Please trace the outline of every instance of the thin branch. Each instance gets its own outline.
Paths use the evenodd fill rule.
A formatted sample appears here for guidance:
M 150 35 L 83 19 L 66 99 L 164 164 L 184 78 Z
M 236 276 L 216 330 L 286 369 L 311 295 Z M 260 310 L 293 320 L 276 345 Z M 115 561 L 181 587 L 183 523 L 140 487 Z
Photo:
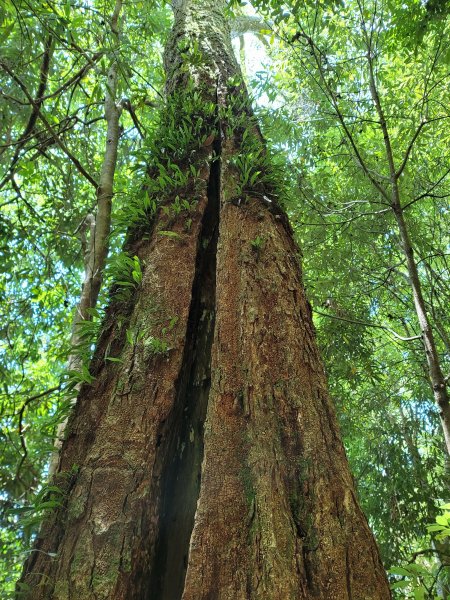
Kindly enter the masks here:
M 435 196 L 431 193 L 450 173 L 450 168 L 445 171 L 445 172 L 427 191 L 421 194 L 412 200 L 404 206 L 403 205 L 403 210 L 404 210 L 416 202 L 426 197 L 438 197 L 440 196 Z M 441 197 L 447 197 L 447 195 L 445 195 Z
M 423 549 L 412 553 L 411 558 L 408 562 L 410 563 L 414 562 L 417 557 L 421 555 L 428 554 L 436 554 L 440 556 L 444 556 L 450 558 L 450 554 L 448 554 L 444 553 L 437 549 L 433 548 L 426 548 L 428 549 Z
M 425 125 L 434 122 L 439 121 L 450 118 L 449 114 L 444 116 L 438 117 L 431 119 L 422 120 L 413 136 L 407 149 L 402 163 L 397 171 L 395 175 L 396 179 L 398 179 L 402 173 L 405 167 L 408 160 L 414 144 L 420 134 L 422 130 Z
M 25 460 L 28 454 L 28 449 L 26 445 L 23 426 L 23 419 L 25 410 L 30 403 L 43 397 L 53 394 L 53 393 L 61 390 L 61 383 L 56 386 L 39 393 L 27 398 L 23 403 L 18 413 L 18 429 L 21 445 L 23 452 L 22 456 L 16 471 L 16 478 L 19 474 Z
M 352 319 L 335 315 L 332 315 L 313 309 L 313 312 L 321 316 L 322 316 L 354 324 L 361 325 L 367 327 L 377 328 L 388 332 L 397 339 L 401 341 L 407 342 L 416 340 L 421 339 L 421 335 L 406 337 L 401 336 L 387 326 L 382 325 L 368 322 L 356 319 Z
M 348 141 L 354 153 L 357 164 L 363 171 L 373 185 L 387 201 L 391 201 L 384 187 L 376 179 L 384 179 L 383 176 L 373 172 L 373 170 L 369 169 L 350 131 L 337 101 L 336 95 L 328 83 L 323 72 L 320 58 L 323 54 L 312 38 L 303 31 L 297 33 L 297 36 L 305 39 L 310 48 L 312 54 L 316 63 L 317 70 L 319 74 L 322 84 L 326 91 L 326 94 L 333 108 Z
M 89 62 L 80 69 L 67 81 L 56 90 L 50 94 L 42 97 L 41 100 L 44 101 L 51 98 L 57 96 L 68 88 L 77 83 L 87 74 L 89 70 L 95 66 L 95 63 L 106 53 L 103 51 L 99 51 L 89 58 Z
M 398 169 L 395 174 L 395 178 L 398 179 L 401 175 L 406 166 L 408 160 L 412 150 L 413 146 L 426 122 L 427 121 L 422 121 L 416 130 L 414 134 L 406 151 L 403 161 Z
M 64 143 L 59 137 L 57 133 L 40 111 L 40 105 L 32 98 L 25 85 L 21 80 L 3 60 L 0 60 L 0 65 L 20 87 L 32 106 L 37 110 L 37 117 L 41 120 L 45 127 L 52 136 L 56 143 L 71 161 L 79 172 L 97 189 L 98 188 L 98 184 L 94 178 L 86 171 L 79 161 L 70 151 Z M 11 177 L 7 176 L 0 185 L 0 190 Z
M 36 99 L 31 101 L 33 108 L 23 132 L 20 136 L 9 169 L 10 176 L 13 173 L 15 165 L 19 159 L 21 149 L 22 149 L 30 135 L 33 132 L 43 101 L 42 97 L 47 87 L 48 77 L 50 66 L 53 43 L 53 36 L 49 35 L 45 41 L 42 62 L 40 67 L 39 84 L 36 94 Z M 0 186 L 0 190 L 9 178 L 8 176 Z
M 145 135 L 143 131 L 142 132 L 142 127 L 138 119 L 133 106 L 128 98 L 124 98 L 121 103 L 123 108 L 127 110 L 131 117 L 135 128 L 136 128 L 141 139 L 145 139 Z
M 365 37 L 367 49 L 367 59 L 369 71 L 369 88 L 374 105 L 379 118 L 381 130 L 382 131 L 385 148 L 394 195 L 397 197 L 398 193 L 395 176 L 396 172 L 392 147 L 391 141 L 384 112 L 376 84 L 373 61 L 374 56 L 372 44 L 373 36 L 373 30 L 371 27 L 370 36 L 368 35 L 364 19 L 364 15 L 360 0 L 358 0 L 358 4 L 361 16 L 363 30 Z

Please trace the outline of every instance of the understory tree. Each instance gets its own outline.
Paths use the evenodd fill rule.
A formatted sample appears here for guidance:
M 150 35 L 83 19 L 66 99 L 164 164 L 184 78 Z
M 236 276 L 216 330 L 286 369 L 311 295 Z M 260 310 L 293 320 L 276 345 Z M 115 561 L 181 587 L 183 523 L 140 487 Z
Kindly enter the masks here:
M 135 199 L 124 204 L 122 218 L 129 225 L 122 254 L 116 262 L 115 277 L 94 355 L 81 387 L 47 499 L 57 508 L 43 522 L 18 586 L 24 597 L 36 599 L 110 599 L 291 598 L 388 599 L 391 595 L 374 540 L 358 504 L 316 345 L 310 309 L 301 280 L 298 252 L 283 206 L 283 174 L 274 168 L 255 119 L 232 51 L 223 0 L 182 0 L 174 5 L 174 26 L 165 49 L 166 101 L 159 134 L 146 159 L 146 179 Z

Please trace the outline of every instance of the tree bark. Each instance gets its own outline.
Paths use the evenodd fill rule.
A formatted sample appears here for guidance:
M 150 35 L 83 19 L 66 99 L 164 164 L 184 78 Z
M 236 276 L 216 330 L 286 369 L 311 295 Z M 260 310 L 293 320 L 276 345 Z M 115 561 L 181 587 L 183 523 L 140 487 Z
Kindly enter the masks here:
M 29 598 L 68 600 L 74 598 L 115 600 L 286 599 L 386 600 L 391 596 L 376 544 L 358 504 L 316 345 L 310 310 L 303 289 L 297 251 L 287 219 L 277 202 L 273 182 L 264 174 L 268 163 L 263 141 L 251 112 L 231 47 L 223 0 L 184 0 L 175 7 L 175 23 L 166 51 L 168 101 L 189 90 L 206 105 L 215 103 L 215 120 L 204 119 L 205 129 L 196 147 L 178 163 L 195 171 L 182 190 L 175 189 L 149 229 L 130 232 L 127 250 L 140 257 L 144 279 L 128 303 L 111 302 L 91 369 L 95 382 L 82 388 L 63 448 L 56 481 L 64 490 L 63 506 L 45 520 L 34 550 L 26 564 L 21 583 Z M 190 200 L 189 228 L 184 214 L 173 217 L 169 209 L 176 196 Z M 243 159 L 251 162 L 252 178 L 243 174 Z M 249 156 L 244 141 L 251 135 L 255 151 Z

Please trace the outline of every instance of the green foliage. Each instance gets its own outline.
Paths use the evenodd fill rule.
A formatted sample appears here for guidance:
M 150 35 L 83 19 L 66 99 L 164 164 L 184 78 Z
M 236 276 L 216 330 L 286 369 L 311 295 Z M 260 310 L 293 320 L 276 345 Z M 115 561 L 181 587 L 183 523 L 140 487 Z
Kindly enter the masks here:
M 62 505 L 64 498 L 64 491 L 56 485 L 44 485 L 35 493 L 28 493 L 26 503 L 15 502 L 2 508 L 2 527 L 0 539 L 0 584 L 2 591 L 2 597 L 12 597 L 16 581 L 20 574 L 21 564 L 25 559 L 29 544 L 45 516 Z
M 41 523 L 45 515 L 50 511 L 61 506 L 64 493 L 62 489 L 54 485 L 45 485 L 41 489 L 34 498 L 32 504 L 18 508 L 13 508 L 8 511 L 8 514 L 13 515 L 22 515 L 21 524 L 26 528 Z
M 258 235 L 251 241 L 252 250 L 253 249 L 256 251 L 260 251 L 263 247 L 265 242 L 265 238 Z
M 444 560 L 440 562 L 438 546 L 430 539 L 431 548 L 420 549 L 414 553 L 412 559 L 401 566 L 393 567 L 388 571 L 395 578 L 390 587 L 398 598 L 412 598 L 419 600 L 447 600 L 450 596 L 448 585 L 450 581 L 450 562 L 445 554 L 450 540 L 450 503 L 440 506 L 441 512 L 436 518 L 436 523 L 427 527 L 428 531 L 442 547 L 442 542 L 446 541 L 444 547 Z
M 139 258 L 136 256 L 131 257 L 125 252 L 121 252 L 111 257 L 106 270 L 107 278 L 111 283 L 112 287 L 112 295 L 116 301 L 123 302 L 128 302 L 137 286 L 142 282 L 142 272 Z
M 215 131 L 217 119 L 216 110 L 216 104 L 213 97 L 210 101 L 205 101 L 205 95 L 197 86 L 194 81 L 190 79 L 183 90 L 177 90 L 171 93 L 166 102 L 162 116 L 159 134 L 154 141 L 155 147 L 154 157 L 173 161 L 185 159 L 202 146 L 205 138 Z M 150 162 L 150 171 L 153 166 Z
M 146 240 L 159 210 L 168 220 L 158 235 L 179 240 L 180 234 L 170 230 L 173 219 L 184 218 L 186 233 L 191 229 L 195 193 L 204 183 L 201 178 L 205 149 L 223 134 L 241 141 L 241 151 L 232 159 L 238 181 L 238 195 L 276 199 L 285 204 L 304 254 L 304 278 L 312 305 L 321 348 L 361 500 L 388 566 L 397 565 L 397 597 L 432 598 L 443 579 L 437 560 L 410 561 L 410 556 L 425 548 L 427 522 L 437 544 L 448 534 L 448 510 L 437 516 L 436 507 L 448 489 L 438 417 L 425 371 L 421 340 L 401 341 L 398 337 L 414 338 L 419 332 L 398 235 L 386 199 L 370 185 L 369 172 L 387 189 L 389 172 L 380 123 L 370 95 L 364 25 L 373 34 L 376 82 L 385 112 L 396 166 L 401 165 L 415 132 L 421 127 L 399 181 L 408 225 L 444 372 L 450 372 L 449 209 L 449 57 L 448 2 L 384 1 L 359 3 L 355 0 L 297 1 L 257 0 L 253 4 L 266 18 L 271 37 L 270 56 L 251 81 L 252 93 L 263 100 L 254 119 L 238 79 L 227 81 L 231 93 L 217 111 L 215 95 L 205 102 L 205 93 L 189 77 L 190 69 L 208 60 L 195 40 L 179 49 L 186 86 L 164 98 L 161 53 L 171 16 L 168 6 L 140 0 L 127 4 L 123 33 L 118 51 L 104 19 L 114 9 L 112 0 L 96 0 L 86 3 L 4 1 L 0 15 L 0 109 L 2 128 L 0 155 L 1 214 L 0 219 L 0 485 L 0 584 L 3 596 L 12 592 L 19 569 L 44 513 L 63 500 L 57 489 L 42 488 L 57 423 L 68 413 L 73 385 L 93 382 L 88 366 L 101 325 L 109 289 L 116 302 L 129 302 L 140 285 L 144 267 L 133 253 L 122 252 L 123 242 L 130 229 Z M 73 310 L 79 297 L 83 265 L 79 225 L 95 205 L 95 191 L 40 118 L 30 125 L 33 107 L 23 89 L 37 99 L 46 48 L 51 59 L 40 112 L 65 147 L 93 177 L 98 178 L 105 141 L 104 112 L 105 81 L 111 60 L 117 60 L 120 74 L 118 97 L 127 98 L 135 113 L 124 110 L 113 201 L 111 254 L 99 305 L 80 326 L 82 367 L 68 376 L 65 372 Z M 125 330 L 128 345 L 142 344 L 147 356 L 164 358 L 170 350 L 176 318 L 165 317 L 156 302 L 149 311 L 154 333 Z M 265 239 L 263 230 L 249 245 L 257 256 L 264 250 Z M 344 123 L 369 170 L 364 172 L 344 128 Z M 258 122 L 262 124 L 271 152 L 261 151 Z M 247 498 L 252 501 L 251 481 L 243 474 Z M 122 358 L 105 356 L 113 364 Z
M 427 529 L 429 533 L 433 533 L 438 541 L 441 541 L 450 536 L 450 503 L 440 506 L 442 513 L 436 517 L 436 523 L 428 526 Z
M 236 195 L 241 195 L 244 191 L 249 190 L 255 186 L 261 179 L 262 171 L 258 168 L 263 160 L 264 152 L 254 135 L 251 134 L 248 129 L 245 129 L 243 134 L 241 152 L 232 158 L 232 163 L 239 173 L 239 188 Z
M 188 212 L 193 208 L 192 202 L 183 198 L 192 182 L 199 184 L 202 161 L 200 152 L 206 139 L 215 136 L 217 127 L 216 104 L 212 101 L 205 101 L 203 95 L 190 79 L 183 90 L 174 91 L 161 106 L 157 114 L 152 135 L 145 140 L 141 147 L 133 152 L 134 164 L 132 168 L 134 185 L 120 205 L 115 216 L 116 236 L 130 230 L 150 231 L 156 212 L 160 209 L 172 218 L 184 211 Z
M 170 349 L 170 345 L 164 340 L 159 338 L 151 337 L 144 340 L 144 347 L 148 354 L 158 355 L 162 355 L 166 354 Z

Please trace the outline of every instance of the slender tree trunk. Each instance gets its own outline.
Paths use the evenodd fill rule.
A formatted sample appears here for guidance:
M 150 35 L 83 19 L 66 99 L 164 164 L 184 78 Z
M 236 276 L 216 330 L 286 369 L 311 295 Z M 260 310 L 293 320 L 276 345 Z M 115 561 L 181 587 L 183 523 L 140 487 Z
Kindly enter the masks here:
M 446 446 L 447 454 L 450 455 L 450 405 L 446 381 L 441 369 L 439 357 L 430 321 L 427 313 L 418 271 L 413 250 L 403 212 L 397 193 L 392 204 L 400 235 L 403 251 L 405 256 L 410 283 L 413 295 L 414 304 L 422 336 L 428 368 L 428 373 L 433 391 L 434 399 L 438 408 Z
M 128 251 L 139 256 L 143 269 L 142 284 L 128 303 L 111 302 L 91 369 L 96 381 L 82 388 L 64 445 L 56 481 L 65 489 L 64 506 L 46 520 L 20 582 L 30 587 L 29 598 L 119 600 L 279 599 L 384 600 L 391 596 L 374 540 L 358 504 L 315 342 L 310 309 L 304 294 L 295 243 L 284 213 L 277 205 L 273 185 L 264 178 L 267 162 L 263 141 L 253 119 L 230 44 L 222 0 L 184 0 L 175 9 L 175 25 L 166 50 L 169 98 L 183 98 L 181 105 L 200 98 L 205 106 L 216 106 L 214 124 L 204 114 L 205 130 L 196 147 L 179 164 L 198 173 L 166 200 L 167 209 L 176 195 L 192 202 L 188 228 L 185 215 L 170 217 L 170 210 L 159 211 L 150 231 L 129 234 Z M 243 152 L 247 138 L 252 137 L 253 153 Z M 243 165 L 250 161 L 252 177 Z
M 375 52 L 372 33 L 367 30 L 362 3 L 358 3 L 367 52 L 367 62 L 370 94 L 377 114 L 385 148 L 386 159 L 389 173 L 390 190 L 385 189 L 385 184 L 381 182 L 386 179 L 369 167 L 362 155 L 337 101 L 337 93 L 331 86 L 323 68 L 322 53 L 313 39 L 299 26 L 299 36 L 307 42 L 319 73 L 321 83 L 328 96 L 357 164 L 362 170 L 374 188 L 390 205 L 396 220 L 403 251 L 407 263 L 408 277 L 412 292 L 414 305 L 419 324 L 428 366 L 428 374 L 435 402 L 438 407 L 443 430 L 447 456 L 450 456 L 450 404 L 447 386 L 449 381 L 443 374 L 431 324 L 427 313 L 417 266 L 400 198 L 399 179 L 408 161 L 411 150 L 425 123 L 423 121 L 411 140 L 400 167 L 396 169 L 391 141 L 383 108 L 376 83 L 374 68 Z
M 113 56 L 108 72 L 105 94 L 105 118 L 107 125 L 105 149 L 96 196 L 97 206 L 96 215 L 88 214 L 81 228 L 82 244 L 84 263 L 84 276 L 80 299 L 76 307 L 72 324 L 71 345 L 72 350 L 68 360 L 68 372 L 82 370 L 83 360 L 80 350 L 83 341 L 81 327 L 84 321 L 91 320 L 90 310 L 96 307 L 101 287 L 109 247 L 108 238 L 110 231 L 114 178 L 116 166 L 119 140 L 119 124 L 122 108 L 117 102 L 118 72 L 118 65 L 117 56 Z M 67 418 L 58 425 L 55 443 L 55 450 L 50 460 L 49 473 L 50 479 L 56 471 L 61 447 L 67 424 Z M 122 0 L 116 0 L 114 10 L 111 18 L 110 25 L 114 40 L 113 52 L 117 52 L 119 47 L 120 14 L 122 9 Z
M 119 49 L 119 21 L 122 8 L 122 0 L 116 0 L 114 9 L 110 22 L 110 26 L 114 42 L 112 50 L 113 54 L 108 71 L 105 93 L 105 118 L 107 127 L 106 134 L 105 146 L 98 187 L 96 193 L 97 209 L 95 218 L 88 214 L 86 224 L 90 231 L 85 253 L 85 272 L 81 296 L 74 317 L 71 343 L 75 350 L 69 360 L 69 369 L 81 369 L 81 361 L 76 349 L 82 342 L 80 330 L 80 325 L 83 321 L 90 320 L 89 310 L 96 306 L 101 286 L 106 258 L 108 253 L 108 238 L 110 231 L 112 198 L 119 140 L 119 122 L 123 107 L 117 102 L 118 72 L 119 67 L 117 53 Z
M 410 154 L 408 149 L 401 166 L 397 169 L 395 165 L 391 141 L 384 112 L 379 95 L 374 74 L 372 39 L 363 25 L 366 40 L 370 90 L 373 102 L 379 118 L 390 176 L 391 190 L 390 198 L 386 193 L 386 198 L 390 201 L 397 225 L 404 255 L 406 262 L 409 280 L 412 292 L 414 305 L 420 328 L 428 367 L 428 373 L 435 402 L 438 408 L 443 431 L 447 454 L 450 455 L 450 405 L 446 382 L 443 374 L 431 324 L 427 313 L 418 270 L 402 206 L 399 185 L 399 178 Z M 420 132 L 420 127 L 413 139 L 413 142 Z M 360 10 L 362 15 L 362 8 L 360 4 Z

